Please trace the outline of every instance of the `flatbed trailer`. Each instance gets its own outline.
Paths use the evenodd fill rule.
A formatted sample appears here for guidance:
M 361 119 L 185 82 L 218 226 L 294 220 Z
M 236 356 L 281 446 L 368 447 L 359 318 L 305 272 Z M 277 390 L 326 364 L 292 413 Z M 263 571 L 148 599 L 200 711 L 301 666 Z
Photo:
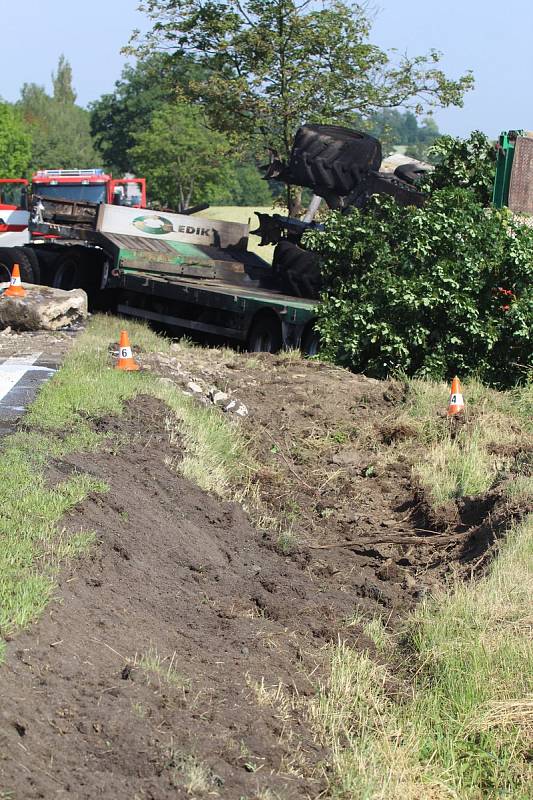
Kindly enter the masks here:
M 41 199 L 34 207 L 30 223 L 31 246 L 49 283 L 60 288 L 85 288 L 98 306 L 108 297 L 118 312 L 190 331 L 212 334 L 238 342 L 250 350 L 275 352 L 283 347 L 300 348 L 310 356 L 318 351 L 318 339 L 314 327 L 316 319 L 315 300 L 283 294 L 276 286 L 277 281 L 269 264 L 247 249 L 249 229 L 247 225 L 184 215 L 153 212 L 107 205 Z

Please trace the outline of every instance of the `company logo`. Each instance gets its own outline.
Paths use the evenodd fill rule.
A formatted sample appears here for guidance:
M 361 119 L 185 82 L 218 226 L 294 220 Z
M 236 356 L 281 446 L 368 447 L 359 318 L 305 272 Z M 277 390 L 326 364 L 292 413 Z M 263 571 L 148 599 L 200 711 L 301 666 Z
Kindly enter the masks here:
M 141 216 L 134 219 L 133 224 L 140 230 L 145 233 L 156 235 L 166 234 L 172 232 L 174 229 L 171 221 L 163 217 L 157 216 Z

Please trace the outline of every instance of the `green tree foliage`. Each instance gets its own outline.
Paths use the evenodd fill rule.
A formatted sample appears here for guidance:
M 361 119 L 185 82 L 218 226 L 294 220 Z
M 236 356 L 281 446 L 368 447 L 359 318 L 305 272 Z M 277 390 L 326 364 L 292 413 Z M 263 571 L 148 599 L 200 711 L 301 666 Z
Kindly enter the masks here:
M 188 103 L 175 103 L 163 106 L 152 115 L 151 124 L 143 131 L 135 135 L 136 143 L 129 152 L 137 173 L 146 176 L 150 197 L 164 207 L 181 210 L 201 202 L 223 204 L 231 200 L 230 188 L 233 178 L 233 164 L 228 158 L 232 146 L 224 135 L 208 128 L 202 110 Z
M 31 138 L 26 129 L 20 114 L 12 105 L 0 101 L 0 178 L 20 178 L 26 176 L 31 158 Z
M 129 152 L 135 143 L 135 136 L 145 129 L 154 112 L 163 106 L 178 99 L 181 87 L 186 86 L 193 77 L 200 80 L 200 71 L 191 58 L 178 56 L 172 58 L 164 54 L 155 53 L 134 65 L 126 65 L 119 80 L 115 84 L 114 92 L 104 95 L 91 104 L 91 130 L 96 146 L 108 167 L 118 173 L 131 172 L 133 167 Z
M 466 140 L 449 136 L 441 136 L 431 145 L 429 152 L 433 162 L 437 165 L 434 171 L 425 177 L 424 188 L 428 191 L 453 186 L 465 187 L 474 193 L 478 201 L 484 205 L 489 205 L 491 201 L 496 169 L 496 150 L 493 143 L 482 132 L 474 131 Z
M 443 159 L 433 179 L 436 185 L 423 208 L 400 207 L 391 198 L 375 196 L 364 211 L 330 215 L 322 232 L 307 233 L 307 245 L 321 253 L 326 290 L 319 312 L 319 325 L 325 355 L 334 361 L 379 378 L 397 372 L 448 380 L 456 373 L 464 377 L 475 375 L 497 387 L 508 387 L 525 378 L 533 367 L 533 229 L 518 222 L 508 210 L 487 209 L 486 181 L 493 168 L 486 138 L 475 132 L 465 143 L 445 137 L 437 147 Z M 464 151 L 468 167 L 463 169 L 458 153 Z
M 106 164 L 113 172 L 122 173 L 135 171 L 140 165 L 134 165 L 132 153 L 139 134 L 144 132 L 154 113 L 174 103 L 184 103 L 187 88 L 191 81 L 199 81 L 204 71 L 190 56 L 177 55 L 171 56 L 155 52 L 146 59 L 125 67 L 120 80 L 116 82 L 114 91 L 103 96 L 91 105 L 91 129 L 95 143 Z M 229 204 L 246 204 L 271 205 L 272 195 L 267 183 L 262 181 L 253 156 L 246 147 L 239 145 L 239 136 L 233 135 L 231 139 L 235 160 L 234 173 L 227 172 L 227 182 L 221 195 Z M 161 152 L 162 164 L 168 164 L 172 154 Z M 161 190 L 148 187 L 153 197 L 159 197 Z
M 53 97 L 57 102 L 72 106 L 75 102 L 77 96 L 72 84 L 72 70 L 70 64 L 66 59 L 64 55 L 61 55 L 58 63 L 57 72 L 52 74 Z
M 33 83 L 22 85 L 21 98 L 17 106 L 30 134 L 32 145 L 31 169 L 46 168 L 86 168 L 95 166 L 99 161 L 93 146 L 89 126 L 90 116 L 88 111 L 75 104 L 75 93 L 72 87 L 70 66 L 63 56 L 59 60 L 57 72 L 53 76 L 54 96 L 48 95 L 44 87 Z
M 205 70 L 205 80 L 189 82 L 188 95 L 203 106 L 217 129 L 251 136 L 261 148 L 271 144 L 287 157 L 297 127 L 303 122 L 350 122 L 356 114 L 366 117 L 377 109 L 410 106 L 418 113 L 432 106 L 462 105 L 463 94 L 474 85 L 469 73 L 456 80 L 448 79 L 439 67 L 440 54 L 433 50 L 426 55 L 400 58 L 393 62 L 391 55 L 370 42 L 371 21 L 365 6 L 339 0 L 326 0 L 320 4 L 286 0 L 145 0 L 141 7 L 153 22 L 153 28 L 146 37 L 134 33 L 131 50 L 145 56 L 158 49 L 192 56 Z
M 388 154 L 397 146 L 404 146 L 406 154 L 419 159 L 428 159 L 428 147 L 440 136 L 437 124 L 432 117 L 425 117 L 420 125 L 415 114 L 411 111 L 400 112 L 396 109 L 387 109 L 373 114 L 367 120 L 362 120 L 359 124 L 370 133 L 380 139 L 384 153 Z
M 273 196 L 271 191 L 267 182 L 262 179 L 258 168 L 251 158 L 250 163 L 235 166 L 233 178 L 229 187 L 230 197 L 230 204 L 246 206 L 252 205 L 263 206 L 270 206 L 273 201 Z

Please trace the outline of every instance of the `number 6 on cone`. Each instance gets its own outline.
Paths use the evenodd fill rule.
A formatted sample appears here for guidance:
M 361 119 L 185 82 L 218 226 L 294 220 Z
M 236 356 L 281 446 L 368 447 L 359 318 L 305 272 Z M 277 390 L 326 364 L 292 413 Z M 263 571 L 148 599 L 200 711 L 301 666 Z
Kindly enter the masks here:
M 126 371 L 135 371 L 140 369 L 138 365 L 133 357 L 128 335 L 126 331 L 122 330 L 120 334 L 119 351 L 119 357 L 115 368 Z

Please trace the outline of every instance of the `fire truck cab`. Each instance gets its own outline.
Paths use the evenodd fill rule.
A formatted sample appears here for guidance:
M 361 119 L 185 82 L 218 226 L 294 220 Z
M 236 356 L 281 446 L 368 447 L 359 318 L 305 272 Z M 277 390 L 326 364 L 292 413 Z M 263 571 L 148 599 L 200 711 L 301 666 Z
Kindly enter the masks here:
M 27 191 L 28 181 L 24 179 L 0 179 L 0 246 L 5 247 L 21 246 L 29 241 L 28 226 L 29 214 L 27 208 Z
M 92 169 L 77 169 L 71 170 L 61 169 L 41 170 L 35 173 L 32 178 L 32 194 L 55 200 L 60 199 L 85 201 L 132 207 L 146 207 L 146 182 L 144 178 L 127 177 L 120 179 L 114 179 L 101 168 Z

